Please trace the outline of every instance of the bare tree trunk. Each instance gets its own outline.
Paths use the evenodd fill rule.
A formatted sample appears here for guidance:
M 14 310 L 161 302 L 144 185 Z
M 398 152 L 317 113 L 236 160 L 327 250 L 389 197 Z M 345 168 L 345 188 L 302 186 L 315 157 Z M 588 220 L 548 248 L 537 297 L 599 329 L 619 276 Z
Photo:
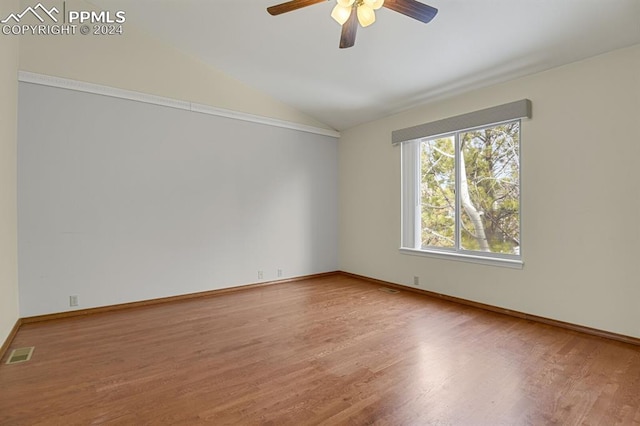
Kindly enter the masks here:
M 489 252 L 491 251 L 487 240 L 480 212 L 475 207 L 471 201 L 469 191 L 466 173 L 465 159 L 462 147 L 460 148 L 460 192 L 461 190 L 460 198 L 463 208 L 473 223 L 475 230 L 475 236 L 479 244 L 481 251 Z

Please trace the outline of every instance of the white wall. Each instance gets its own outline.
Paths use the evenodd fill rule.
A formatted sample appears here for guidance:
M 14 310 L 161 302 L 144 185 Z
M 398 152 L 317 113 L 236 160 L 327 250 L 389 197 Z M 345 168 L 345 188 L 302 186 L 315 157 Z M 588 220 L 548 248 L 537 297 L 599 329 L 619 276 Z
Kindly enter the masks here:
M 640 157 L 638 122 L 640 115 L 640 45 L 587 60 L 415 109 L 343 132 L 339 145 L 340 181 L 340 262 L 341 270 L 411 286 L 414 274 L 420 277 L 424 289 L 510 309 L 632 336 L 640 338 L 640 194 L 637 170 Z M 515 270 L 400 254 L 400 148 L 390 146 L 391 131 L 512 101 L 528 97 L 533 102 L 533 118 L 522 123 L 522 250 L 525 269 Z
M 2 36 L 0 40 L 0 192 L 0 345 L 3 343 L 18 319 L 17 240 L 16 173 L 17 110 L 17 102 L 18 82 L 17 78 L 18 66 L 18 39 L 14 37 Z M 0 16 L 4 17 L 18 8 L 19 1 L 1 1 L 0 6 Z
M 131 101 L 20 82 L 18 170 L 20 313 L 22 317 L 70 310 L 69 295 L 79 295 L 80 309 L 209 290 L 258 282 L 257 270 L 264 270 L 264 281 L 277 279 L 277 269 L 283 270 L 283 278 L 337 270 L 337 139 L 329 137 Z

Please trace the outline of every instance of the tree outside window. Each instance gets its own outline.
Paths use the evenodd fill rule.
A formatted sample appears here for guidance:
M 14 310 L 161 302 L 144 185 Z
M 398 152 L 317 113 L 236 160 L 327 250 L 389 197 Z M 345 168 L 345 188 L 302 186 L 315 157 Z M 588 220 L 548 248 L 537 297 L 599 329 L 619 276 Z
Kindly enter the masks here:
M 420 218 L 415 220 L 415 226 L 419 226 L 420 245 L 422 249 L 436 249 L 490 253 L 520 257 L 520 121 L 517 120 L 479 129 L 467 130 L 444 136 L 421 141 L 419 145 L 419 192 Z

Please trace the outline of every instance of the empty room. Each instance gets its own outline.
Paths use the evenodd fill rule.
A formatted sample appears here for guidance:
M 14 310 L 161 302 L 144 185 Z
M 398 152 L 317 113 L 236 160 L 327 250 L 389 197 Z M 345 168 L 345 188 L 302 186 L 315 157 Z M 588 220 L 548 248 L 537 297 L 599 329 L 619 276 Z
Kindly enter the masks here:
M 635 161 L 640 158 L 640 0 L 1 0 L 0 11 L 0 425 L 640 425 L 640 182 Z

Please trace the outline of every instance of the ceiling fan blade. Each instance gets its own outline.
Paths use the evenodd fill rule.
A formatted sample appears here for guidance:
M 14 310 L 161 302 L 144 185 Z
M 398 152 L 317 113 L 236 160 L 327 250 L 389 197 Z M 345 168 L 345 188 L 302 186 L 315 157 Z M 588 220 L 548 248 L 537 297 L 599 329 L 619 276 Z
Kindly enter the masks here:
M 355 42 L 358 25 L 357 15 L 356 11 L 356 7 L 354 7 L 347 21 L 342 25 L 342 29 L 340 42 L 339 46 L 342 50 L 342 48 L 348 48 L 354 46 Z
M 419 2 L 415 0 L 385 0 L 383 6 L 387 8 L 395 11 L 425 23 L 429 22 L 436 16 L 438 9 Z
M 275 16 L 284 13 L 288 12 L 319 3 L 329 0 L 293 0 L 284 3 L 272 6 L 267 9 L 268 13 Z

